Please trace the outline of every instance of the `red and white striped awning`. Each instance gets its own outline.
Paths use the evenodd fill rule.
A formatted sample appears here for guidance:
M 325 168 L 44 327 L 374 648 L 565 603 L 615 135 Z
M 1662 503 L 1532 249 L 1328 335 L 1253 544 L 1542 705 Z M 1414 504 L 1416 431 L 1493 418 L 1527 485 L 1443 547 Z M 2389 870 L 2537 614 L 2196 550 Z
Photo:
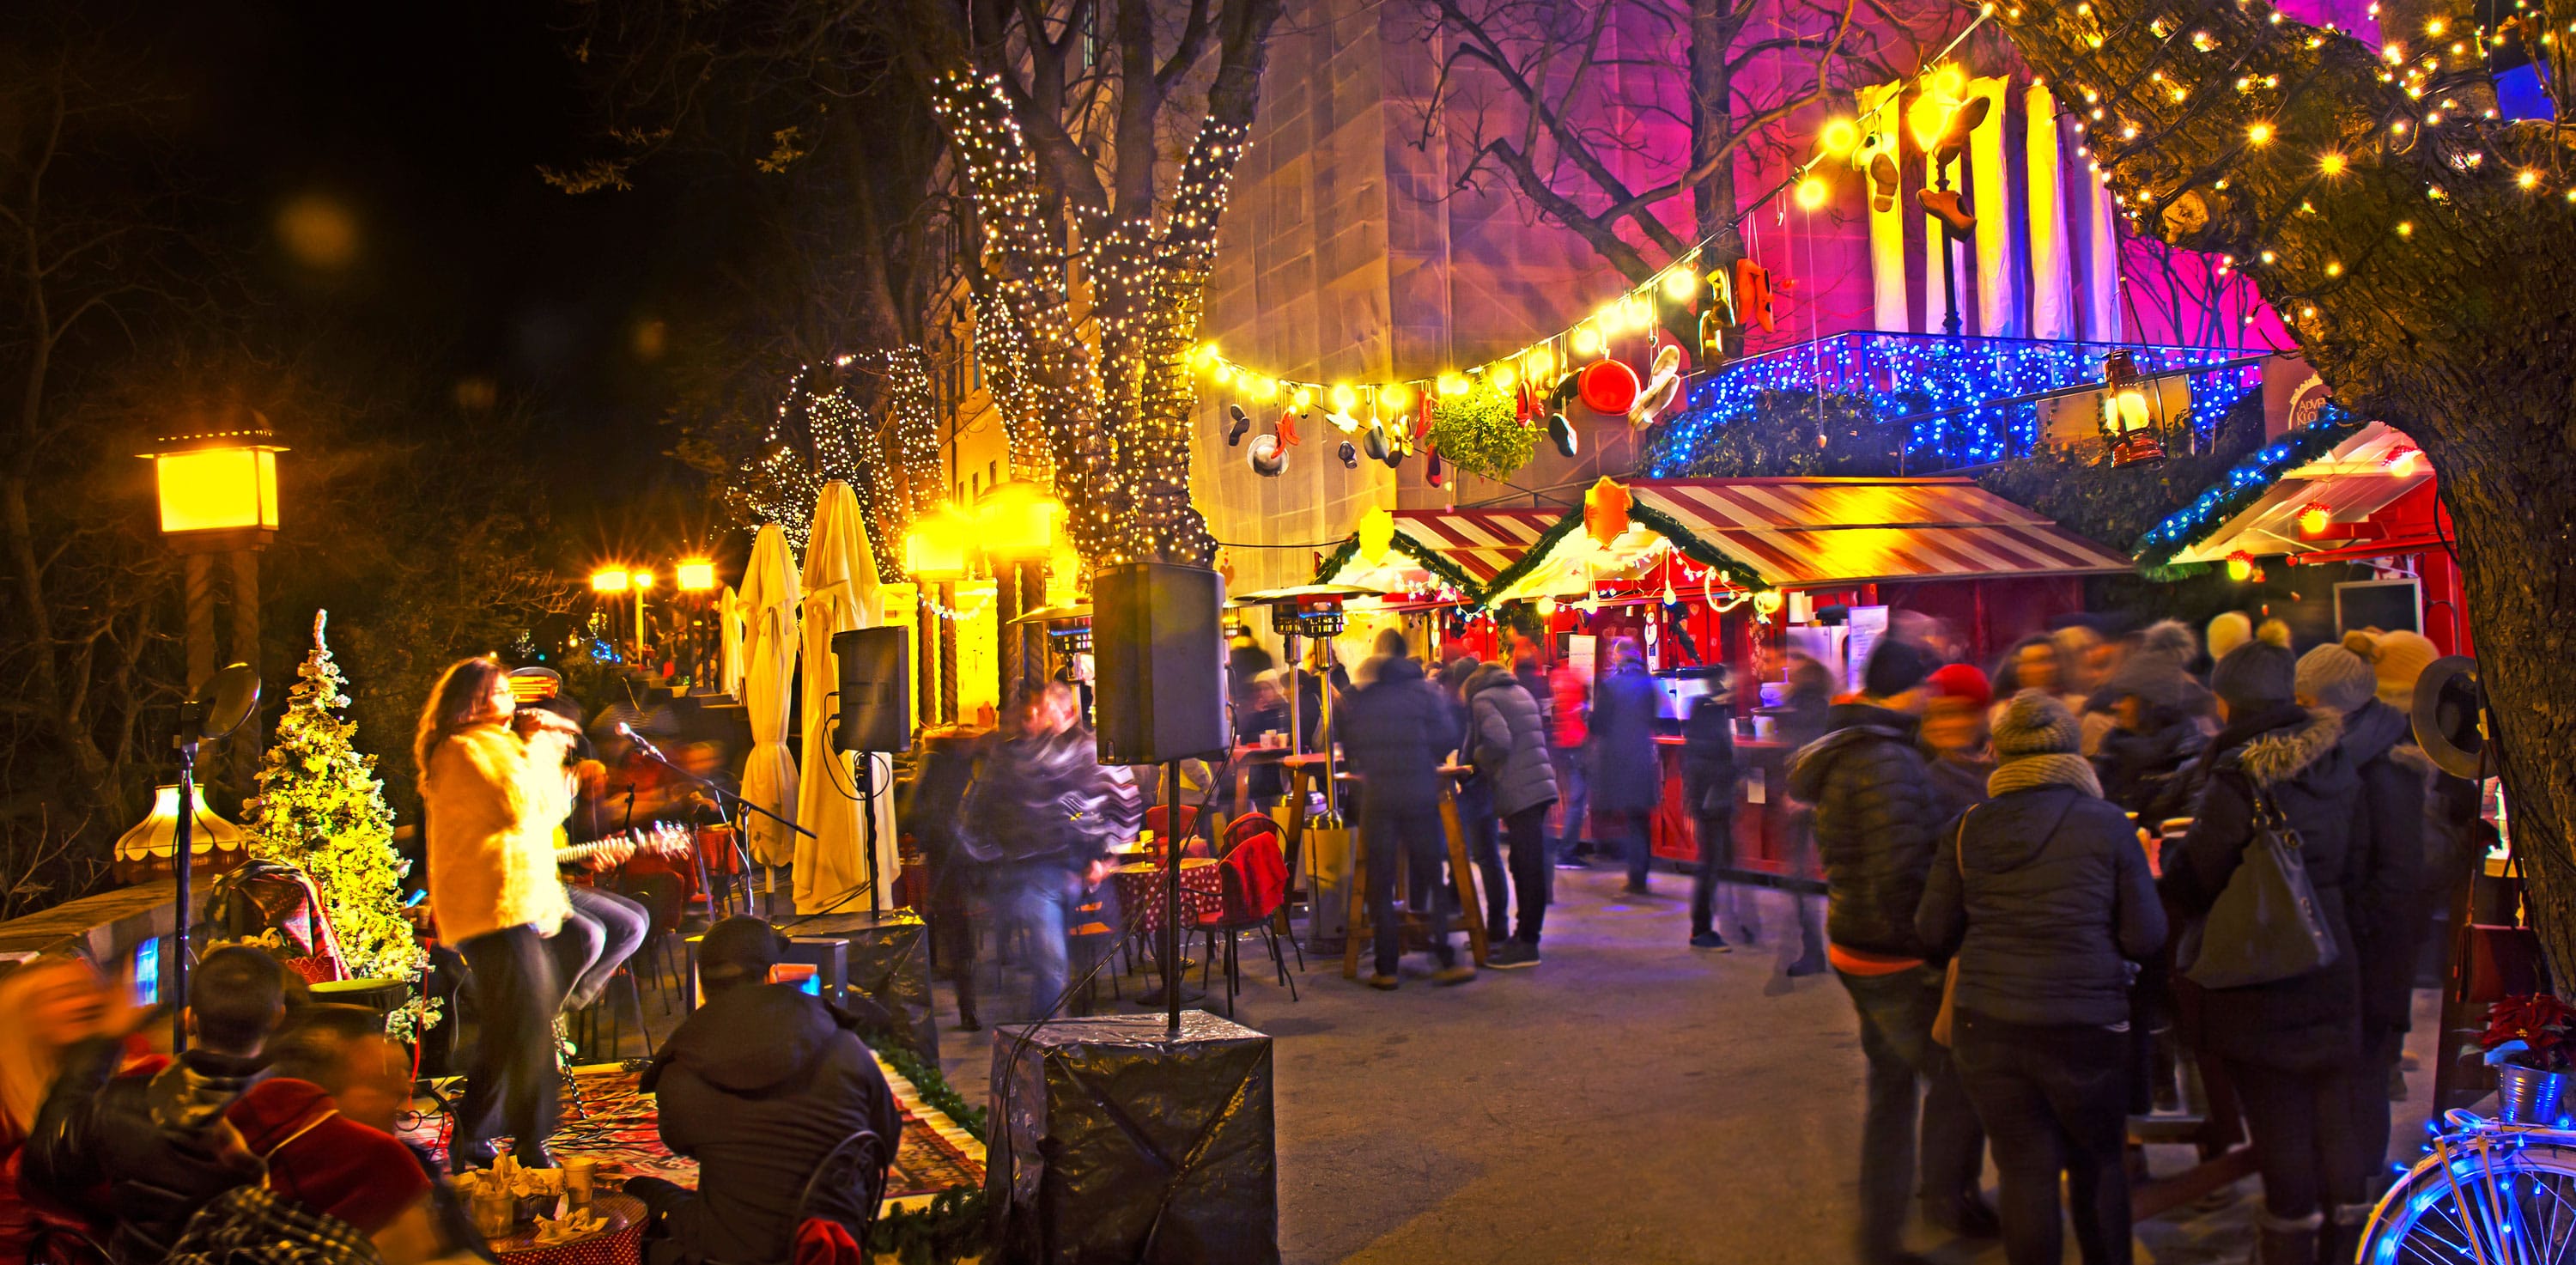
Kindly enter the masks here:
M 2112 573 L 2131 570 L 2129 559 L 2059 528 L 2050 520 L 1978 486 L 1969 478 L 1836 479 L 1832 478 L 1748 478 L 1734 479 L 1642 481 L 1628 485 L 1637 506 L 1650 507 L 1755 571 L 1773 588 L 1797 588 L 1833 583 Z
M 1582 510 L 1569 511 L 1544 550 L 1502 573 L 1484 596 L 1488 603 L 1593 592 L 1594 583 L 1650 567 L 1664 548 L 1723 571 L 1727 581 L 1745 588 L 1794 589 L 1870 582 L 2119 573 L 2132 568 L 2129 559 L 2079 537 L 1962 477 L 1917 478 L 1758 478 L 1639 481 L 1623 485 L 1629 497 L 1627 531 L 1606 546 L 1594 540 L 1581 523 Z
M 1427 564 L 1435 559 L 1462 574 L 1471 584 L 1464 595 L 1474 597 L 1501 572 L 1519 560 L 1531 545 L 1563 516 L 1564 510 L 1552 508 L 1500 508 L 1496 509 L 1424 509 L 1392 511 L 1396 544 L 1384 559 L 1373 562 L 1358 558 L 1355 551 L 1335 555 L 1340 561 L 1319 571 L 1315 581 L 1397 589 L 1410 582 L 1447 579 Z

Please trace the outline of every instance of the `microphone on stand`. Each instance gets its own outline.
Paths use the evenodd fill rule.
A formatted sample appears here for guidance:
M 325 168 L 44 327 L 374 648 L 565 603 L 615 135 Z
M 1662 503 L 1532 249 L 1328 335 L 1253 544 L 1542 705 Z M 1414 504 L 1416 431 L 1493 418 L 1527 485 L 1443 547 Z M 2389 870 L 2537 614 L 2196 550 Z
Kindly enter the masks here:
M 619 722 L 613 727 L 616 733 L 639 746 L 643 750 L 658 759 L 663 755 L 655 745 L 625 722 Z

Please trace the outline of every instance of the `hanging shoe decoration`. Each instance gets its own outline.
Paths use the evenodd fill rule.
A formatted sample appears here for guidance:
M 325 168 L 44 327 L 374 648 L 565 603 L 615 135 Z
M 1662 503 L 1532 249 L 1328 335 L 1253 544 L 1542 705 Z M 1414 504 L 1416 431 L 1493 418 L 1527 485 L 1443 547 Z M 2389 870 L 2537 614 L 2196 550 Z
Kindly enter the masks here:
M 1869 160 L 1868 169 L 1872 208 L 1880 213 L 1893 209 L 1899 190 L 1899 171 L 1893 157 L 1882 150 Z
M 1737 259 L 1732 266 L 1732 274 L 1735 314 L 1739 325 L 1757 325 L 1766 332 L 1776 330 L 1772 289 L 1768 269 L 1748 259 Z
M 1363 433 L 1363 449 L 1372 460 L 1385 461 L 1392 450 L 1383 429 L 1376 426 L 1372 426 Z
M 1426 440 L 1434 422 L 1434 411 L 1430 392 L 1426 391 L 1420 394 L 1417 409 L 1417 418 L 1414 434 L 1417 440 Z
M 1444 465 L 1437 451 L 1433 450 L 1426 453 L 1426 483 L 1434 488 L 1443 486 L 1445 474 Z
M 1227 431 L 1227 442 L 1229 446 L 1237 446 L 1252 424 L 1251 418 L 1240 405 L 1229 405 L 1230 422 Z
M 1916 199 L 1925 212 L 1942 223 L 1948 236 L 1957 240 L 1966 240 L 1971 237 L 1977 221 L 1975 215 L 1964 206 L 1962 195 L 1958 191 L 1931 189 L 1917 191 Z
M 1535 416 L 1536 408 L 1530 385 L 1524 382 L 1515 387 L 1514 393 L 1515 411 L 1515 419 L 1526 426 Z
M 1253 439 L 1248 452 L 1250 466 L 1256 474 L 1268 478 L 1280 477 L 1287 465 L 1288 455 L 1277 434 L 1264 434 Z
M 1355 469 L 1358 463 L 1356 445 L 1351 441 L 1345 440 L 1340 443 L 1338 450 L 1338 456 L 1346 468 Z
M 1993 99 L 1980 94 L 1962 102 L 1952 113 L 1949 123 L 1933 148 L 1933 157 L 1940 168 L 1947 168 L 1962 157 L 1972 134 L 1987 119 Z
M 1550 440 L 1560 455 L 1569 458 L 1576 457 L 1579 447 L 1577 434 L 1562 412 L 1549 415 L 1547 427 Z
M 1391 469 L 1400 467 L 1404 459 L 1404 453 L 1401 449 L 1390 448 L 1382 462 Z
M 1648 381 L 1638 392 L 1627 413 L 1630 426 L 1641 429 L 1652 426 L 1663 412 L 1670 408 L 1680 396 L 1682 352 L 1678 346 L 1667 342 L 1656 354 Z
M 1296 423 L 1297 417 L 1296 411 L 1292 408 L 1284 410 L 1275 428 L 1275 432 L 1284 447 L 1295 447 L 1301 440 Z

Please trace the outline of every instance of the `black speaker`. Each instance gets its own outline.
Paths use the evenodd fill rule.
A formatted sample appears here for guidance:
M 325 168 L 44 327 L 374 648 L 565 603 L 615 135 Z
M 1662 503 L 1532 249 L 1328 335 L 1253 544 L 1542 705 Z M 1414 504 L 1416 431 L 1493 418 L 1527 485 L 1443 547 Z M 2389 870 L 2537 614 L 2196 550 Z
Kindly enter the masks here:
M 1093 639 L 1097 749 L 1103 762 L 1132 766 L 1220 755 L 1231 750 L 1225 715 L 1223 679 L 1226 648 L 1221 635 L 1223 580 L 1213 570 L 1158 563 L 1140 563 L 1098 570 L 1093 582 Z
M 838 674 L 839 713 L 833 736 L 834 750 L 862 752 L 902 752 L 910 749 L 909 702 L 910 677 L 908 633 L 901 627 L 889 626 L 836 632 L 830 639 Z

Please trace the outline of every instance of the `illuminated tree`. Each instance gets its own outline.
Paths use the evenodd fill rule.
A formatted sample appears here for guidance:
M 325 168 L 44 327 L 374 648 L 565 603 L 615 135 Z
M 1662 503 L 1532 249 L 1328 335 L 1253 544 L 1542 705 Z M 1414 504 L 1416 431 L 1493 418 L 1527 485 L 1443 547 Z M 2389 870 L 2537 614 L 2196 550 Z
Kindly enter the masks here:
M 2576 865 L 2565 843 L 2576 816 L 2576 664 L 2567 615 L 2576 600 L 2576 355 L 2576 164 L 2564 132 L 2576 103 L 2562 74 L 2576 2 L 2540 0 L 2504 28 L 2488 30 L 2437 16 L 2407 25 L 2382 53 L 2344 35 L 2291 22 L 2267 4 L 2120 0 L 2024 2 L 1997 15 L 2006 34 L 2076 116 L 2135 232 L 2213 254 L 2254 281 L 2343 407 L 2396 426 L 2424 448 L 2450 510 L 2514 818 L 2551 956 L 2565 971 L 2576 955 Z M 2483 50 L 2528 35 L 2556 91 L 2558 120 L 2507 121 L 2494 118 Z

